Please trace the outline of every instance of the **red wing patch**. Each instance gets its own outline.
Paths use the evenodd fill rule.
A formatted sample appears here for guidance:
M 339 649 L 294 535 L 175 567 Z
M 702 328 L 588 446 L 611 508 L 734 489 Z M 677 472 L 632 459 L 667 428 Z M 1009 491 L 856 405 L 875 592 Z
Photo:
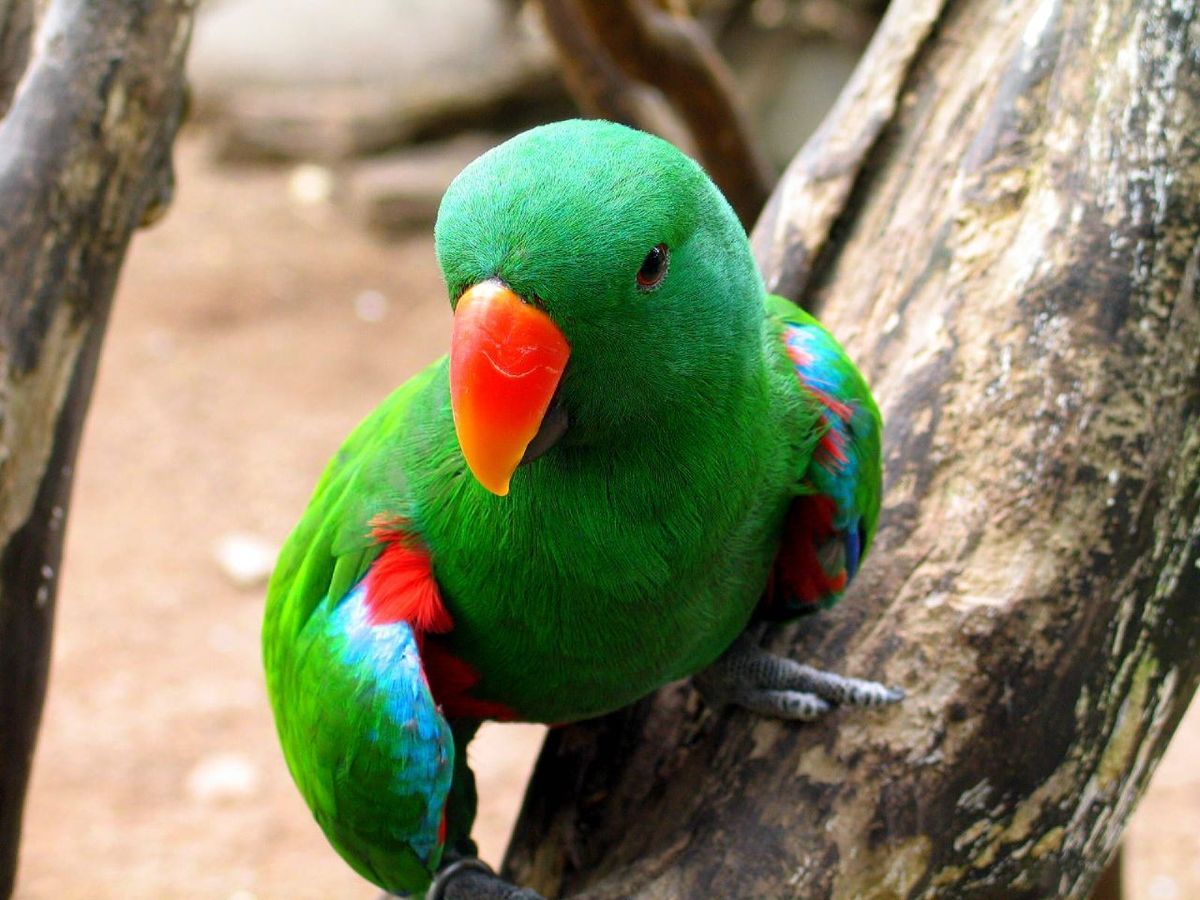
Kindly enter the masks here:
M 841 540 L 833 525 L 835 506 L 831 499 L 822 495 L 802 495 L 793 500 L 788 510 L 783 538 L 759 612 L 766 618 L 783 618 L 814 610 L 834 600 L 846 587 L 848 576 L 845 565 L 824 559 L 826 548 Z
M 505 704 L 471 697 L 470 691 L 479 680 L 479 675 L 472 666 L 455 656 L 435 637 L 420 641 L 420 650 L 423 664 L 433 695 L 448 717 L 491 719 L 502 721 L 512 721 L 518 718 L 516 712 Z
M 453 622 L 441 599 L 428 552 L 408 540 L 394 539 L 375 562 L 368 573 L 366 602 L 370 624 L 378 625 L 407 621 L 416 633 L 443 633 L 452 630 Z
M 424 672 L 434 699 L 448 717 L 512 720 L 517 718 L 516 712 L 504 704 L 472 697 L 469 692 L 481 680 L 478 672 L 468 663 L 453 655 L 436 636 L 453 630 L 453 619 L 443 602 L 433 571 L 430 554 L 411 537 L 401 520 L 376 521 L 373 527 L 374 538 L 388 545 L 371 567 L 367 575 L 365 604 L 370 625 L 375 626 L 404 621 L 410 625 L 414 633 Z

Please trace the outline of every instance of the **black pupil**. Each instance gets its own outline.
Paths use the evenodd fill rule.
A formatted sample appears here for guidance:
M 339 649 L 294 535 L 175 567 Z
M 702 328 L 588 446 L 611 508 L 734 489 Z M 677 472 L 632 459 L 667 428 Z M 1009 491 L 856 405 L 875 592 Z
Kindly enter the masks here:
M 652 285 L 661 279 L 666 259 L 666 248 L 662 245 L 657 245 L 648 252 L 638 273 L 638 282 L 644 286 Z

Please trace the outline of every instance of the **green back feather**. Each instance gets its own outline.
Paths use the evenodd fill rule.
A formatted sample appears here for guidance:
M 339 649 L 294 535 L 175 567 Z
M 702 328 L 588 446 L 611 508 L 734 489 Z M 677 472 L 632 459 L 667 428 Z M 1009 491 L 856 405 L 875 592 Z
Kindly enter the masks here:
M 802 389 L 780 338 L 784 321 L 813 321 L 791 304 L 766 295 L 738 218 L 698 166 L 661 140 L 606 122 L 566 122 L 529 131 L 478 159 L 449 188 L 437 220 L 437 251 L 453 305 L 468 286 L 494 276 L 549 313 L 571 344 L 571 358 L 559 392 L 572 424 L 559 445 L 515 473 L 508 497 L 490 495 L 467 470 L 455 437 L 444 357 L 399 388 L 351 434 L 322 477 L 303 517 L 284 548 L 269 588 L 264 627 L 264 653 L 271 697 L 292 772 L 334 843 L 368 878 L 418 889 L 427 875 L 417 860 L 393 849 L 420 810 L 392 801 L 381 807 L 392 766 L 386 753 L 371 751 L 377 706 L 339 667 L 336 643 L 319 625 L 381 552 L 371 534 L 372 522 L 402 520 L 431 553 L 435 576 L 456 627 L 443 639 L 480 676 L 472 695 L 508 705 L 521 717 L 558 723 L 607 712 L 710 663 L 745 628 L 767 580 L 791 498 L 814 489 L 810 466 L 824 427 L 821 407 Z M 670 270 L 656 291 L 639 291 L 635 276 L 648 251 L 659 243 L 669 246 Z M 873 533 L 879 494 L 878 472 L 854 489 Z M 470 827 L 461 771 L 451 798 L 452 834 Z M 878 416 L 865 384 L 842 353 L 834 364 L 854 373 L 853 399 Z M 861 447 L 865 459 L 878 458 L 878 436 Z
M 570 122 L 533 130 L 488 153 L 466 169 L 448 190 L 436 226 L 437 253 L 453 304 L 470 284 L 496 276 L 549 312 L 573 348 L 560 392 L 572 425 L 557 447 L 515 473 L 507 498 L 488 494 L 467 471 L 453 431 L 444 358 L 400 388 L 352 434 L 320 481 L 310 506 L 285 548 L 269 590 L 263 647 L 275 703 L 324 702 L 324 698 L 277 700 L 298 636 L 321 603 L 334 603 L 359 579 L 379 551 L 369 532 L 374 516 L 403 517 L 431 552 L 435 575 L 455 622 L 449 648 L 479 673 L 475 696 L 507 703 L 523 717 L 560 722 L 606 712 L 709 663 L 745 628 L 768 576 L 789 501 L 806 488 L 805 475 L 822 428 L 819 408 L 800 389 L 780 341 L 778 301 L 768 300 L 738 219 L 699 167 L 663 141 L 610 123 Z M 670 268 L 659 289 L 639 291 L 634 277 L 647 251 L 661 242 L 670 248 Z

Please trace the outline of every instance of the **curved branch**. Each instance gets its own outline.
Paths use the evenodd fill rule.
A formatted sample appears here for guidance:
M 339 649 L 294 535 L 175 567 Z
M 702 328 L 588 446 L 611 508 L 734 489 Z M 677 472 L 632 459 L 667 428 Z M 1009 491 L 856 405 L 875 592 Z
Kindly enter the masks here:
M 558 49 L 568 86 L 583 109 L 652 131 L 658 129 L 637 99 L 635 82 L 654 87 L 664 95 L 687 128 L 702 163 L 748 227 L 760 213 L 775 177 L 739 103 L 733 77 L 705 31 L 688 15 L 672 13 L 644 0 L 542 0 L 541 4 L 548 30 Z
M 887 420 L 885 508 L 874 549 L 842 608 L 774 635 L 773 649 L 906 687 L 910 699 L 886 713 L 836 715 L 812 727 L 789 726 L 736 712 L 715 716 L 681 684 L 613 717 L 552 732 L 543 751 L 508 859 L 509 874 L 554 896 L 1083 896 L 1102 869 L 1200 679 L 1200 149 L 1192 135 L 1200 110 L 1200 11 L 1168 0 L 955 0 L 895 0 L 881 37 L 831 120 L 787 173 L 755 238 L 769 284 L 795 287 L 862 363 Z
M 645 127 L 644 111 L 636 98 L 639 87 L 636 82 L 623 73 L 611 58 L 598 38 L 588 27 L 588 23 L 573 0 L 543 0 L 540 4 L 543 24 L 556 47 L 563 78 L 570 93 L 585 114 L 606 119 L 633 127 Z
M 73 463 L 116 279 L 131 233 L 161 199 L 170 179 L 170 150 L 183 110 L 182 68 L 194 6 L 186 0 L 146 4 L 107 0 L 57 0 L 46 12 L 31 61 L 0 128 L 0 380 L 0 636 L 0 876 L 0 895 L 11 891 L 25 789 L 44 694 L 56 585 Z
M 753 247 L 767 281 L 768 290 L 788 297 L 803 298 L 813 266 L 831 235 L 836 220 L 845 213 L 850 196 L 887 127 L 895 121 L 910 71 L 924 50 L 949 0 L 917 0 L 890 4 L 857 69 L 817 131 L 794 158 L 768 202 L 752 234 Z

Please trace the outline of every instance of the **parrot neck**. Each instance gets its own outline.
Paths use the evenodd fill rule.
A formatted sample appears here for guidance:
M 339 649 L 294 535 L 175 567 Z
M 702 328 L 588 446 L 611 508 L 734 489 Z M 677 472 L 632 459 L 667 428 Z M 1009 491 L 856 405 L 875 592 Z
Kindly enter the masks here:
M 746 507 L 747 493 L 763 483 L 764 450 L 772 446 L 779 432 L 771 412 L 772 374 L 761 345 L 745 349 L 735 359 L 725 360 L 718 373 L 708 371 L 694 381 L 698 389 L 657 404 L 653 415 L 627 419 L 610 432 L 588 431 L 583 439 L 567 437 L 543 456 L 516 470 L 508 497 L 494 497 L 472 479 L 464 479 L 465 506 L 478 508 L 484 521 L 504 520 L 515 535 L 527 535 L 531 545 L 545 543 L 549 529 L 569 533 L 583 510 L 601 522 L 619 522 L 626 526 L 624 535 L 609 532 L 604 541 L 615 549 L 627 539 L 658 548 L 672 543 L 699 553 L 710 551 Z M 528 522 L 540 525 L 526 532 Z
M 427 442 L 414 441 L 406 476 L 414 498 L 414 522 L 430 552 L 437 581 L 455 625 L 446 638 L 452 652 L 480 672 L 479 698 L 507 704 L 518 718 L 563 722 L 612 709 L 711 661 L 745 624 L 774 558 L 774 540 L 794 475 L 787 435 L 777 415 L 775 366 L 756 348 L 728 379 L 699 385 L 694 401 L 663 404 L 656 420 L 635 419 L 610 439 L 560 444 L 515 472 L 507 496 L 492 495 L 465 470 L 448 412 L 447 388 L 443 382 L 427 398 L 431 410 L 445 411 Z M 560 670 L 568 658 L 574 676 L 596 686 L 581 696 L 545 689 L 545 673 Z M 718 625 L 697 629 L 695 620 L 715 621 Z
M 726 459 L 732 465 L 741 448 L 752 444 L 760 430 L 769 426 L 769 385 L 761 351 L 751 334 L 728 349 L 728 356 L 692 361 L 687 377 L 669 385 L 605 384 L 597 390 L 620 398 L 656 391 L 661 395 L 651 403 L 638 403 L 636 413 L 599 427 L 587 421 L 572 422 L 560 444 L 559 466 L 524 466 L 531 480 L 555 482 L 574 456 L 582 459 L 605 458 L 604 471 L 613 472 L 621 469 L 644 472 L 647 479 L 654 479 L 654 473 L 712 468 L 715 461 Z

